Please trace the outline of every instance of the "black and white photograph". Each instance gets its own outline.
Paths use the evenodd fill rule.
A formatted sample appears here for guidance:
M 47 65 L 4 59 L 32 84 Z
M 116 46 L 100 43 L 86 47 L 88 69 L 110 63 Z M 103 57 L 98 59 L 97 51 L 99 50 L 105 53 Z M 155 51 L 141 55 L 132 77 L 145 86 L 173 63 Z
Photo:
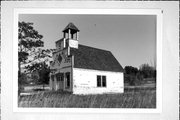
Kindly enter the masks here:
M 9 2 L 3 1 L 1 7 L 1 67 L 1 103 L 1 116 L 2 120 L 60 120 L 58 119 L 67 120 L 114 120 L 161 120 L 179 120 L 179 58 L 179 28 L 179 2 L 143 1 L 70 1 L 13 1 Z
M 18 23 L 18 103 L 18 107 L 33 107 L 64 108 L 156 108 L 156 58 L 156 26 L 157 22 L 156 15 L 92 15 L 51 14 L 19 14 Z

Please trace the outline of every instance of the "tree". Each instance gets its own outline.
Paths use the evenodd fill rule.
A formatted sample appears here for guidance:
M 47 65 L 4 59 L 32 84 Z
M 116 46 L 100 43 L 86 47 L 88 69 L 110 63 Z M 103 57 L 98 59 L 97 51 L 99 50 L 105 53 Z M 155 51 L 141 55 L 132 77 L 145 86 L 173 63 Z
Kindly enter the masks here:
M 49 83 L 49 78 L 50 68 L 44 61 L 42 64 L 41 62 L 41 67 L 38 73 L 39 73 L 39 83 L 42 84 L 43 84 L 43 88 L 44 90 L 44 85 Z
M 24 22 L 18 22 L 18 66 L 19 70 L 18 72 L 19 82 L 18 82 L 20 86 L 18 87 L 20 88 L 22 82 L 20 81 L 23 80 L 22 72 L 22 68 L 27 71 L 32 72 L 36 70 L 39 70 L 40 67 L 42 62 L 47 62 L 50 57 L 51 59 L 51 54 L 53 50 L 45 49 L 41 48 L 44 46 L 44 42 L 42 40 L 43 36 L 42 35 L 38 33 L 38 31 L 34 29 L 33 24 L 34 23 Z
M 135 85 L 139 84 L 138 80 L 139 80 L 137 76 L 138 72 L 139 72 L 137 68 L 135 67 L 129 66 L 125 66 L 124 70 L 125 68 L 125 72 L 124 77 L 125 82 L 129 83 L 129 85 Z
M 156 71 L 154 67 L 153 67 L 148 64 L 142 64 L 139 69 L 140 73 L 142 74 L 144 78 L 155 78 L 156 76 Z
M 138 72 L 138 68 L 130 66 L 125 66 L 125 72 L 126 74 L 130 74 L 133 75 L 131 74 L 136 75 Z
M 37 32 L 39 31 L 34 30 L 33 25 L 32 27 L 33 23 L 31 23 L 19 22 L 18 25 L 18 51 L 19 71 L 21 75 L 21 64 L 26 64 L 32 62 L 33 60 L 26 61 L 29 60 L 27 59 L 31 57 L 35 58 L 35 56 L 39 56 L 38 51 L 36 48 L 40 47 L 44 47 L 42 46 L 44 45 L 42 40 L 40 40 L 44 37 Z

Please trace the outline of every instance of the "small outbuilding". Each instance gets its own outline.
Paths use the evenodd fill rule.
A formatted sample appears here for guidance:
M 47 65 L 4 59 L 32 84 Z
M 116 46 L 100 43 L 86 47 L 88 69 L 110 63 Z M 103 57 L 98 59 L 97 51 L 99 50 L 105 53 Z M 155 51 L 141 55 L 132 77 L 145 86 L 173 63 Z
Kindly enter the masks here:
M 53 54 L 53 60 L 50 65 L 51 72 L 50 75 L 50 89 L 53 90 L 68 91 L 73 93 L 74 94 L 92 94 L 115 93 L 123 93 L 124 91 L 124 76 L 123 72 L 124 72 L 123 68 L 110 51 L 92 47 L 87 46 L 79 44 L 78 42 L 79 38 L 79 30 L 73 23 L 69 23 L 62 32 L 63 32 L 63 38 L 57 41 L 56 42 L 56 50 Z

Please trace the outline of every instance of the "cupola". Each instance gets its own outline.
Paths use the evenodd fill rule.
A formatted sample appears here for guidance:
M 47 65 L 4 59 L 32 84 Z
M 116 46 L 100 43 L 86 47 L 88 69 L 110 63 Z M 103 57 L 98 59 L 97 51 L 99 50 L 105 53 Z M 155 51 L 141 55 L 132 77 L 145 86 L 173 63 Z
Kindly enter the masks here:
M 67 39 L 69 39 L 78 40 L 79 36 L 79 30 L 73 23 L 69 23 L 64 29 L 62 32 L 64 33 L 64 36 L 63 37 Z
M 80 31 L 73 23 L 69 23 L 64 29 L 62 32 L 63 32 L 63 38 L 57 41 L 56 42 L 56 49 L 58 49 L 62 50 L 70 47 L 71 48 L 78 48 L 79 31 Z

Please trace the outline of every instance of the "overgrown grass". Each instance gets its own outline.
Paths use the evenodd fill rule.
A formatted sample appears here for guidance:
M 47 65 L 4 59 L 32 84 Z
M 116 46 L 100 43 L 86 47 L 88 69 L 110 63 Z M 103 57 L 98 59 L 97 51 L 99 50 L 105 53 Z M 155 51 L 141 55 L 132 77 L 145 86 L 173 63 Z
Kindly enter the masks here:
M 92 95 L 74 95 L 69 93 L 55 92 L 43 92 L 38 94 L 26 96 L 23 96 L 19 97 L 19 101 L 18 106 L 21 107 L 50 107 L 69 108 L 156 108 L 156 93 L 154 89 L 149 89 L 145 88 L 147 89 L 125 89 L 125 93 L 119 94 L 112 94 Z

